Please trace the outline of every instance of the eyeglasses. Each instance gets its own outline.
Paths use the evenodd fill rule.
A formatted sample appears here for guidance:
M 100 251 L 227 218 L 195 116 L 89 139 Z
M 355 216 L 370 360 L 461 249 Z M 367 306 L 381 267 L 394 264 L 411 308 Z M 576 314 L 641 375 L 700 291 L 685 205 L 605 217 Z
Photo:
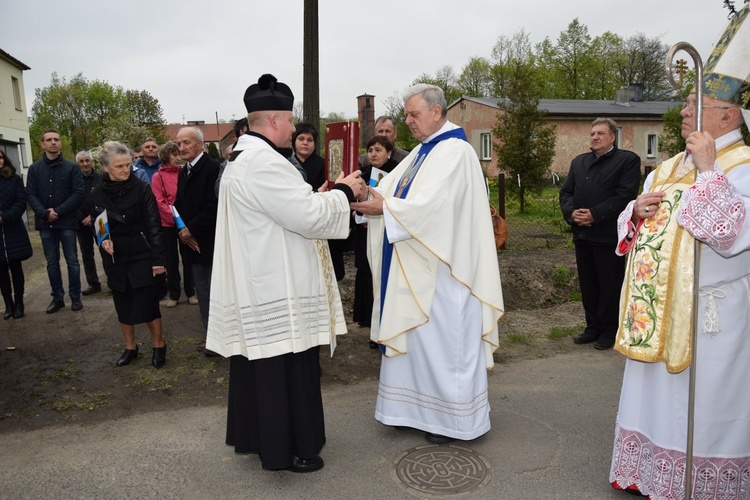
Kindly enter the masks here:
M 681 106 L 683 110 L 684 109 L 688 108 L 689 113 L 694 113 L 696 109 L 696 105 L 695 103 L 683 102 Z M 730 106 L 713 106 L 703 105 L 702 108 L 705 109 L 731 109 L 734 107 Z

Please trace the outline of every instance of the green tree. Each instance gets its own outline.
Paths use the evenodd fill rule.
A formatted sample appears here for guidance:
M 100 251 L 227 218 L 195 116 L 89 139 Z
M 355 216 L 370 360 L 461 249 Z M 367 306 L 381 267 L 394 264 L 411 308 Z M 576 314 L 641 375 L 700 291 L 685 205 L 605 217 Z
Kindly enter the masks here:
M 461 92 L 457 84 L 457 78 L 453 69 L 450 65 L 445 65 L 436 71 L 435 75 L 429 75 L 425 73 L 421 74 L 418 78 L 413 81 L 413 84 L 417 84 L 422 83 L 434 85 L 439 87 L 443 90 L 447 103 L 450 104 L 461 96 Z
M 210 142 L 207 147 L 208 153 L 211 158 L 217 160 L 221 160 L 221 156 L 220 155 L 217 147 L 214 142 Z
M 396 146 L 409 151 L 419 143 L 413 136 L 409 128 L 405 122 L 405 115 L 403 99 L 398 92 L 394 92 L 391 96 L 386 99 L 383 103 L 385 111 L 384 114 L 392 117 L 396 122 L 397 132 Z
M 568 26 L 567 31 L 561 32 L 555 47 L 555 57 L 553 61 L 553 65 L 559 78 L 564 94 L 561 98 L 574 99 L 588 99 L 590 93 L 589 84 L 587 77 L 591 63 L 591 38 L 586 25 L 581 24 L 576 17 Z
M 508 188 L 518 195 L 521 213 L 525 210 L 525 193 L 530 192 L 538 192 L 542 181 L 547 174 L 554 157 L 556 137 L 555 127 L 544 124 L 546 112 L 539 110 L 540 91 L 535 76 L 533 67 L 528 64 L 516 63 L 509 74 L 507 99 L 500 102 L 501 111 L 498 115 L 498 121 L 493 133 L 499 142 L 494 147 L 498 160 L 499 167 L 507 172 L 514 179 L 518 178 L 519 182 L 508 183 Z
M 590 48 L 590 52 L 591 56 L 589 70 L 590 80 L 588 98 L 601 100 L 614 99 L 618 89 L 623 85 L 615 69 L 615 62 L 618 58 L 623 44 L 622 39 L 617 35 L 610 32 L 605 33 L 593 39 Z
M 662 134 L 659 135 L 659 148 L 667 153 L 670 157 L 677 154 L 685 149 L 685 140 L 681 134 L 682 117 L 680 116 L 681 108 L 677 106 L 667 111 L 663 117 L 664 124 Z
M 532 60 L 532 49 L 528 33 L 522 28 L 509 37 L 503 34 L 499 36 L 492 50 L 489 87 L 490 85 L 489 95 L 494 96 L 504 96 L 506 83 L 508 76 L 513 64 L 520 62 L 527 63 Z
M 36 89 L 30 117 L 30 133 L 34 139 L 32 143 L 32 151 L 34 158 L 39 158 L 42 152 L 39 142 L 41 133 L 50 127 L 58 130 L 63 141 L 63 153 L 67 158 L 79 150 L 95 148 L 107 140 L 118 140 L 133 145 L 140 144 L 148 135 L 160 140 L 165 139 L 162 111 L 158 101 L 145 91 L 126 91 L 121 88 L 99 80 L 88 81 L 80 72 L 69 80 L 52 73 L 49 87 Z
M 472 57 L 467 64 L 463 67 L 462 71 L 457 80 L 457 85 L 460 95 L 465 95 L 475 97 L 489 97 L 491 89 L 490 81 L 491 73 L 491 65 L 487 59 L 480 57 Z
M 665 57 L 669 47 L 661 41 L 661 37 L 648 37 L 642 33 L 638 33 L 624 40 L 618 54 L 613 60 L 622 86 L 637 84 L 643 86 L 643 100 L 669 100 L 675 98 L 676 93 L 666 79 L 664 65 Z

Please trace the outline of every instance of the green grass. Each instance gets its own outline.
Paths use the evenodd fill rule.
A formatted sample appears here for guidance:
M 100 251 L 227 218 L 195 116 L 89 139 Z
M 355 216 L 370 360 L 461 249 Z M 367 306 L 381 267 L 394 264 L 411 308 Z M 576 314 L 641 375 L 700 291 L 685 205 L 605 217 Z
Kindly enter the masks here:
M 96 394 L 85 392 L 79 395 L 65 395 L 56 400 L 52 404 L 52 408 L 59 412 L 64 412 L 72 410 L 85 411 L 93 411 L 109 402 L 109 394 Z
M 179 383 L 178 377 L 167 372 L 157 370 L 153 368 L 148 368 L 139 370 L 136 379 L 133 383 L 133 387 L 145 389 L 150 391 L 165 390 L 171 389 Z
M 581 327 L 577 326 L 572 326 L 570 327 L 563 327 L 561 328 L 557 327 L 553 327 L 547 335 L 547 338 L 551 340 L 560 340 L 572 336 L 580 331 Z
M 568 267 L 566 266 L 557 266 L 553 272 L 553 276 L 552 280 L 554 285 L 559 286 L 566 286 L 572 281 L 573 277 Z
M 508 333 L 507 338 L 508 342 L 512 344 L 517 344 L 530 345 L 533 339 L 533 335 L 528 333 Z

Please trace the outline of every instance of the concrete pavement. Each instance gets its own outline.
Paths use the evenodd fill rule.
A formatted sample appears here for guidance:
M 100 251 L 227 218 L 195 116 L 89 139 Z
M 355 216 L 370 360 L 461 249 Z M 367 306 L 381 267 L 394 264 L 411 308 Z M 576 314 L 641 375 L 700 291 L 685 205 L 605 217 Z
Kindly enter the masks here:
M 410 449 L 428 444 L 420 432 L 395 430 L 381 425 L 373 419 L 377 382 L 365 382 L 356 385 L 327 387 L 323 392 L 328 442 L 321 454 L 327 464 L 321 471 L 309 474 L 262 471 L 257 455 L 240 456 L 224 444 L 225 407 L 209 407 L 151 413 L 89 426 L 70 425 L 0 435 L 0 499 L 118 498 L 172 498 L 199 499 L 222 498 L 340 498 L 381 499 L 423 497 L 427 495 L 396 482 L 390 472 L 395 459 Z M 468 496 L 474 498 L 529 499 L 587 499 L 630 498 L 626 493 L 614 491 L 607 482 L 624 358 L 613 351 L 599 352 L 589 345 L 569 354 L 496 366 L 490 376 L 490 399 L 492 407 L 492 431 L 471 443 L 457 443 L 488 458 L 494 475 L 488 484 Z

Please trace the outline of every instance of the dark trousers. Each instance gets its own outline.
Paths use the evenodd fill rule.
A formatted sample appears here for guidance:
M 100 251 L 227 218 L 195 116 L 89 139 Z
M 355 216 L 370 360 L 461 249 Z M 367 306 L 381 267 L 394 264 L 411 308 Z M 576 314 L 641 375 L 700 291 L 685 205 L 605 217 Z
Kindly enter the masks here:
M 69 289 L 69 295 L 71 299 L 79 299 L 81 295 L 80 268 L 77 251 L 76 235 L 77 229 L 40 229 L 39 233 L 47 265 L 47 272 L 51 287 L 51 296 L 58 301 L 62 301 L 64 297 L 64 291 L 62 275 L 60 265 L 60 247 L 62 247 L 68 271 Z
M 212 267 L 205 267 L 199 264 L 193 264 L 192 268 L 195 291 L 198 299 L 201 318 L 205 328 L 207 329 L 209 314 L 210 288 Z
M 601 340 L 613 340 L 618 328 L 619 300 L 626 267 L 625 257 L 616 256 L 615 246 L 598 246 L 576 241 L 575 245 L 578 274 L 587 327 L 586 332 L 598 335 Z
M 179 269 L 180 255 L 183 251 L 184 245 L 180 244 L 175 227 L 168 227 L 162 226 L 163 233 L 166 246 L 167 256 L 167 287 L 170 299 L 175 300 L 179 300 L 181 293 L 180 285 L 183 280 L 185 293 L 188 298 L 195 295 L 191 265 L 184 265 L 184 255 L 183 258 L 183 273 L 181 278 Z
M 24 294 L 24 275 L 22 267 L 22 262 L 18 260 L 7 262 L 0 262 L 0 290 L 7 304 L 12 301 L 15 293 L 15 300 L 22 299 Z
M 264 359 L 250 360 L 239 355 L 230 357 L 228 412 L 226 444 L 234 446 L 237 453 L 259 453 L 263 467 L 267 469 L 282 469 L 291 465 L 293 456 L 309 459 L 318 455 L 326 441 L 320 381 L 319 346 L 300 353 L 290 353 Z
M 77 236 L 78 241 L 81 254 L 81 258 L 87 283 L 90 286 L 100 286 L 100 282 L 97 271 L 94 255 L 94 248 L 96 245 L 92 228 L 84 226 L 78 229 Z

